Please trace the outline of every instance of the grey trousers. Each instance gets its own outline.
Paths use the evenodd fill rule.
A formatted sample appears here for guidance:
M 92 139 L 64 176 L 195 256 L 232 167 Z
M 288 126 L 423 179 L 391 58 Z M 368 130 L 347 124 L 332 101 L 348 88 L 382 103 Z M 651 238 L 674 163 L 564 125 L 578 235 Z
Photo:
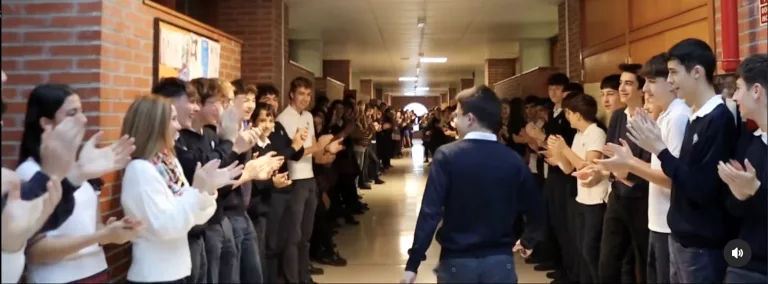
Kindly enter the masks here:
M 291 208 L 291 193 L 276 193 L 272 192 L 266 224 L 266 269 L 265 278 L 267 283 L 279 283 L 281 265 L 285 272 L 290 267 L 295 270 L 297 266 L 296 262 L 297 260 L 295 256 L 289 256 L 284 253 L 287 243 L 285 239 L 286 232 L 288 228 L 292 228 L 296 226 L 291 222 L 299 222 L 289 217 Z M 285 280 L 289 283 L 296 283 L 298 279 L 294 278 Z M 294 276 L 293 275 L 284 275 L 288 277 Z
M 317 193 L 318 188 L 315 178 L 293 180 L 293 189 L 291 193 L 291 200 L 289 214 L 289 222 L 285 225 L 292 227 L 287 227 L 286 238 L 287 242 L 284 253 L 284 265 L 286 277 L 286 281 L 290 283 L 308 283 L 310 262 L 309 257 L 310 241 L 314 223 L 314 219 L 316 208 L 318 202 Z
M 259 248 L 257 242 L 257 235 L 251 219 L 248 215 L 244 214 L 240 216 L 233 216 L 229 217 L 231 221 L 233 230 L 235 243 L 237 250 L 236 264 L 234 266 L 235 274 L 239 276 L 239 282 L 246 283 L 263 283 L 262 267 Z
M 239 278 L 234 267 L 236 263 L 237 254 L 232 226 L 228 218 L 224 218 L 220 224 L 208 225 L 205 230 L 205 247 L 207 263 L 207 283 L 237 283 Z
M 207 277 L 207 263 L 205 242 L 203 236 L 199 235 L 200 236 L 188 236 L 188 241 L 190 252 L 192 267 L 190 276 L 185 279 L 187 283 L 203 283 L 208 282 Z
M 517 283 L 517 277 L 514 262 L 514 257 L 510 255 L 495 255 L 482 258 L 442 259 L 441 259 L 435 271 L 437 275 L 437 283 Z

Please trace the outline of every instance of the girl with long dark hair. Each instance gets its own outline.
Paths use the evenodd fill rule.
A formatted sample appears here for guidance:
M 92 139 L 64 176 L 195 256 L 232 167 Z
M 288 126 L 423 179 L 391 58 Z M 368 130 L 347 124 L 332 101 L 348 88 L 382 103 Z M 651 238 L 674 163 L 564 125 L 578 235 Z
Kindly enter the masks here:
M 108 278 L 106 257 L 101 245 L 112 244 L 122 244 L 131 240 L 142 231 L 142 223 L 138 219 L 128 217 L 118 220 L 111 218 L 104 225 L 99 210 L 99 196 L 102 182 L 98 177 L 109 172 L 122 169 L 130 159 L 130 155 L 133 150 L 133 141 L 126 136 L 111 146 L 100 149 L 96 147 L 103 133 L 99 132 L 86 142 L 80 153 L 79 160 L 68 176 L 68 180 L 80 187 L 73 193 L 69 193 L 74 199 L 74 210 L 60 226 L 33 238 L 27 248 L 28 264 L 27 268 L 28 282 L 35 283 L 76 282 L 105 282 Z M 21 180 L 28 180 L 38 172 L 44 170 L 41 166 L 40 150 L 44 128 L 53 128 L 68 119 L 72 119 L 83 122 L 87 120 L 83 112 L 80 98 L 74 90 L 65 85 L 39 85 L 32 90 L 27 106 L 19 160 L 21 163 L 16 171 Z

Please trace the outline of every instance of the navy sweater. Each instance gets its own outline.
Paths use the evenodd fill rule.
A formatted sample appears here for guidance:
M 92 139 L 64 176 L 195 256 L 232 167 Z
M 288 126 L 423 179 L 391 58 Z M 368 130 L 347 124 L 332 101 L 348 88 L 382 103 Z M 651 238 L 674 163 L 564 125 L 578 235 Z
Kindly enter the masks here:
M 765 160 L 768 155 L 768 147 L 760 136 L 756 136 L 752 133 L 744 133 L 739 141 L 739 148 L 735 157 L 735 160 L 741 163 L 747 158 L 755 168 L 757 178 L 761 183 L 755 195 L 743 201 L 738 200 L 731 194 L 728 199 L 728 208 L 732 214 L 740 218 L 741 222 L 741 226 L 738 234 L 738 238 L 748 243 L 752 251 L 752 257 L 748 264 L 742 268 L 765 275 L 768 274 L 768 260 L 767 256 L 768 252 L 768 192 L 768 161 Z
M 71 215 L 75 206 L 74 192 L 79 189 L 66 179 L 61 180 L 62 190 L 62 194 L 60 202 L 55 207 L 53 212 L 48 218 L 38 233 L 44 233 L 56 229 L 64 223 Z M 46 184 L 50 181 L 50 177 L 38 170 L 29 181 L 22 183 L 20 191 L 21 195 L 21 199 L 26 201 L 33 200 L 41 196 L 47 192 L 47 188 Z M 7 201 L 7 194 L 2 197 L 2 207 L 4 208 Z
M 717 163 L 730 159 L 737 139 L 730 139 L 726 137 L 737 137 L 738 133 L 734 117 L 725 104 L 719 104 L 707 115 L 694 119 L 686 128 L 679 158 L 675 158 L 667 148 L 658 154 L 663 171 L 672 181 L 670 206 L 667 217 L 672 237 L 684 247 L 722 249 L 731 237 L 733 220 L 725 207 L 725 201 L 729 191 L 717 174 Z
M 627 137 L 627 124 L 628 118 L 625 112 L 626 107 L 615 111 L 612 115 L 607 133 L 607 142 L 622 145 L 619 139 L 623 139 L 627 142 L 634 157 L 636 157 L 646 162 L 650 162 L 651 158 L 651 154 L 638 146 Z M 611 183 L 613 193 L 623 197 L 647 198 L 649 185 L 647 181 L 634 174 L 629 173 L 626 179 L 634 184 L 630 186 L 621 181 L 616 180 Z
M 179 137 L 176 142 L 175 149 L 178 159 L 183 169 L 185 176 L 190 183 L 193 181 L 197 163 L 203 165 L 212 160 L 219 159 L 222 166 L 227 166 L 237 160 L 238 156 L 232 149 L 233 144 L 232 141 L 219 139 L 214 126 L 205 126 L 202 134 L 188 129 L 182 129 L 179 133 Z M 189 233 L 190 236 L 198 236 L 202 234 L 207 224 L 219 224 L 224 218 L 222 206 L 218 206 L 215 212 L 206 224 L 194 226 Z M 226 187 L 218 190 L 217 204 L 221 204 L 227 193 L 231 192 L 231 187 Z
M 515 224 L 518 214 L 524 214 L 526 218 L 525 230 L 521 242 L 524 247 L 530 249 L 543 238 L 546 221 L 543 198 L 528 167 L 514 151 L 496 141 L 464 139 L 443 146 L 437 149 L 432 162 L 414 235 L 414 241 L 406 267 L 406 271 L 416 272 L 421 262 L 426 259 L 426 253 L 439 222 L 442 220 L 442 225 L 437 234 L 437 240 L 441 246 L 441 259 L 482 257 L 496 255 L 512 255 L 512 249 L 519 237 L 514 232 Z

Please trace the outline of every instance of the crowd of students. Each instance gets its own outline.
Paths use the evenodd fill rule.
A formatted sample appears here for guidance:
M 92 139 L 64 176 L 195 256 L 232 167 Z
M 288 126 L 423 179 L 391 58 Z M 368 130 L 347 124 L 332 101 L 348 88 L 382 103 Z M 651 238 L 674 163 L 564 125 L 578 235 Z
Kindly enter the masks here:
M 286 107 L 279 107 L 279 90 L 271 85 L 253 85 L 241 80 L 229 81 L 207 78 L 194 79 L 188 82 L 177 78 L 163 78 L 146 94 L 135 99 L 123 117 L 120 140 L 100 148 L 103 131 L 93 135 L 81 146 L 87 122 L 79 94 L 66 85 L 44 84 L 32 89 L 27 104 L 18 165 L 15 171 L 3 168 L 2 283 L 18 282 L 25 270 L 25 281 L 32 283 L 104 283 L 110 279 L 103 245 L 132 243 L 132 256 L 126 280 L 139 283 L 314 283 L 311 275 L 324 273 L 310 262 L 346 267 L 346 260 L 340 256 L 333 240 L 339 218 L 344 218 L 347 224 L 358 225 L 353 216 L 369 210 L 356 189 L 370 189 L 370 183 L 383 184 L 380 174 L 391 166 L 389 160 L 394 156 L 393 123 L 388 118 L 391 111 L 385 104 L 356 103 L 353 97 L 329 103 L 325 97 L 317 95 L 314 111 L 309 111 L 314 89 L 310 80 L 300 77 L 291 82 Z M 104 174 L 120 172 L 120 204 L 125 217 L 102 221 L 99 200 Z M 375 134 L 381 148 L 370 142 Z
M 438 282 L 493 282 L 499 279 L 516 280 L 507 269 L 495 267 L 513 261 L 490 258 L 495 254 L 511 254 L 512 250 L 493 250 L 510 243 L 506 233 L 496 228 L 515 218 L 513 233 L 524 241 L 516 247 L 538 271 L 547 271 L 547 276 L 556 283 L 766 283 L 768 279 L 767 181 L 768 83 L 768 54 L 757 54 L 744 59 L 739 69 L 736 92 L 731 98 L 717 94 L 713 83 L 717 62 L 712 48 L 699 39 L 686 39 L 642 64 L 620 64 L 616 74 L 605 77 L 601 82 L 599 99 L 606 112 L 604 120 L 598 117 L 598 99 L 585 93 L 582 86 L 561 73 L 552 74 L 547 80 L 549 99 L 519 98 L 501 102 L 500 123 L 483 118 L 493 105 L 486 89 L 476 88 L 457 97 L 459 119 L 450 117 L 451 109 L 432 113 L 426 127 L 428 151 L 435 154 L 424 197 L 404 282 L 413 282 L 417 268 L 439 221 L 444 222 L 437 237 L 443 248 L 437 270 Z M 524 177 L 517 180 L 517 198 L 505 199 L 509 206 L 520 206 L 519 216 L 505 216 L 494 200 L 483 197 L 497 188 L 480 179 L 499 179 L 496 169 L 513 167 L 490 158 L 484 161 L 495 166 L 460 167 L 453 164 L 479 162 L 464 152 L 486 152 L 467 143 L 446 143 L 447 121 L 465 124 L 461 139 L 495 140 L 507 145 L 522 157 L 541 188 L 547 213 L 546 237 L 535 243 L 538 232 L 528 232 L 528 224 L 540 216 L 524 216 L 537 201 L 527 190 Z M 727 242 L 739 238 L 751 247 L 751 257 L 745 266 L 728 266 L 723 251 Z M 485 130 L 497 132 L 496 137 L 484 137 Z M 456 198 L 473 207 L 464 209 Z M 470 179 L 475 184 L 464 184 L 462 179 Z M 465 224 L 470 215 L 476 223 Z M 459 178 L 444 176 L 451 171 Z M 479 198 L 475 203 L 465 198 Z
M 26 269 L 26 282 L 58 282 L 103 283 L 109 279 L 103 245 L 133 243 L 127 281 L 143 283 L 313 283 L 311 275 L 323 273 L 310 262 L 346 266 L 332 239 L 339 220 L 356 226 L 355 216 L 369 210 L 358 191 L 384 182 L 380 177 L 407 142 L 414 116 L 375 102 L 357 102 L 351 97 L 331 102 L 323 95 L 313 96 L 312 81 L 301 77 L 292 80 L 283 108 L 279 104 L 280 93 L 274 86 L 201 78 L 187 82 L 177 78 L 163 78 L 147 94 L 134 99 L 123 119 L 119 139 L 104 147 L 100 131 L 83 142 L 87 121 L 78 92 L 64 85 L 46 84 L 35 87 L 28 97 L 17 169 L 2 169 L 2 283 L 17 282 Z M 598 119 L 598 102 L 561 72 L 548 79 L 549 101 L 532 97 L 505 101 L 498 111 L 484 113 L 455 106 L 431 111 L 423 121 L 426 151 L 437 156 L 454 140 L 462 138 L 455 121 L 461 115 L 463 128 L 492 113 L 500 113 L 498 123 L 491 124 L 497 140 L 513 149 L 526 162 L 546 201 L 547 221 L 534 216 L 516 216 L 515 235 L 523 235 L 522 223 L 536 221 L 549 232 L 541 241 L 530 237 L 523 254 L 556 282 L 765 283 L 768 279 L 766 212 L 768 105 L 768 55 L 746 57 L 738 71 L 737 90 L 731 99 L 716 94 L 713 84 L 716 62 L 712 48 L 702 41 L 688 38 L 642 64 L 621 64 L 618 73 L 601 81 L 601 102 L 610 118 Z M 125 216 L 102 222 L 99 199 L 104 174 L 120 171 L 120 203 Z M 727 267 L 722 250 L 728 241 L 739 238 L 751 246 L 752 256 L 744 267 Z M 462 250 L 462 256 L 496 242 L 486 234 L 479 239 L 464 231 L 442 249 Z M 407 269 L 414 270 L 429 245 L 424 233 L 415 239 Z M 421 215 L 438 213 L 436 199 L 426 199 L 416 229 L 425 225 Z M 425 197 L 436 184 L 432 174 L 450 165 L 443 162 L 432 168 Z M 480 228 L 492 219 L 472 220 L 464 210 L 467 227 Z M 487 182 L 469 178 L 462 182 L 469 187 Z M 480 88 L 486 98 L 492 91 Z M 454 210 L 463 203 L 450 203 Z

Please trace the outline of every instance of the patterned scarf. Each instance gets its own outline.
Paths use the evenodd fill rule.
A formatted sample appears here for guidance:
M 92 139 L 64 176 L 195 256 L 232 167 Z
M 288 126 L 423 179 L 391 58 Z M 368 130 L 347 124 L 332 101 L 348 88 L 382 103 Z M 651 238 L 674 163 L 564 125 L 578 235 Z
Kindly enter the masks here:
M 164 150 L 156 155 L 154 158 L 150 159 L 150 162 L 155 165 L 158 172 L 164 179 L 168 187 L 174 195 L 181 196 L 181 190 L 188 185 L 182 170 L 179 168 L 178 163 L 175 157 L 169 154 L 167 150 Z

